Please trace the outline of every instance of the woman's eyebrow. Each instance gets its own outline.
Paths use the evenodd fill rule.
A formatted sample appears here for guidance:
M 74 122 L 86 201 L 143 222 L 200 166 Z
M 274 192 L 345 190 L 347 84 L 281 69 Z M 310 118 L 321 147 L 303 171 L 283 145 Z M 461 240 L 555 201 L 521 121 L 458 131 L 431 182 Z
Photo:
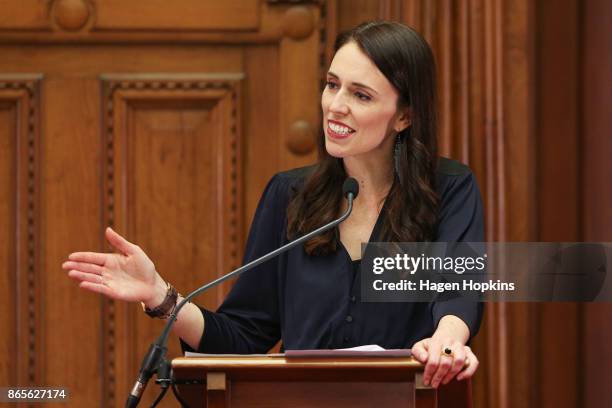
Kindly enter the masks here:
M 376 94 L 378 94 L 378 92 L 374 90 L 374 89 L 364 84 L 357 82 L 352 82 L 351 85 L 359 87 L 364 88 L 371 91 Z M 330 71 L 328 71 L 328 75 L 336 79 L 340 79 L 339 78 L 337 75 Z

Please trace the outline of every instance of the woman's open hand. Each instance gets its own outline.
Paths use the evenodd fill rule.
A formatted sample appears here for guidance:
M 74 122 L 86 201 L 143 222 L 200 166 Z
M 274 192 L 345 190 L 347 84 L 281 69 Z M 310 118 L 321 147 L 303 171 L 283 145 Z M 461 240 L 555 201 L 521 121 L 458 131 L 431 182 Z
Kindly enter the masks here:
M 106 228 L 105 234 L 108 241 L 118 253 L 75 252 L 69 255 L 68 261 L 62 263 L 62 268 L 68 271 L 68 276 L 79 281 L 81 288 L 96 292 L 117 300 L 144 302 L 148 306 L 155 305 L 163 300 L 167 289 L 165 283 L 156 271 L 153 263 L 140 247 L 129 242 L 110 228 Z

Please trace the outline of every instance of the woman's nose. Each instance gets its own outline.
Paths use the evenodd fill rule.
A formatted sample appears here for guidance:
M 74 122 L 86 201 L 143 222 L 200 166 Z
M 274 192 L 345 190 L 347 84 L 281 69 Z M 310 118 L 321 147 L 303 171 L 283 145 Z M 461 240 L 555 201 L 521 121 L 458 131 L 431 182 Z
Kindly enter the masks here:
M 329 107 L 330 111 L 336 113 L 347 114 L 349 111 L 349 109 L 344 92 L 337 92 L 333 97 L 333 99 Z

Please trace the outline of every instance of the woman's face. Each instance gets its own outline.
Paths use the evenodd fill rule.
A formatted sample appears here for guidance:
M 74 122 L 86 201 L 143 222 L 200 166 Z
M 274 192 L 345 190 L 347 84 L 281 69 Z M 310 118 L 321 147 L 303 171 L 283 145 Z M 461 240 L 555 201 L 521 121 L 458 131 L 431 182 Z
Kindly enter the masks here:
M 336 52 L 327 75 L 327 83 L 321 98 L 326 151 L 332 156 L 342 158 L 387 150 L 385 146 L 393 146 L 383 141 L 390 139 L 390 135 L 405 128 L 409 124 L 407 115 L 399 114 L 397 108 L 398 92 L 373 63 L 359 48 L 355 42 L 349 42 Z

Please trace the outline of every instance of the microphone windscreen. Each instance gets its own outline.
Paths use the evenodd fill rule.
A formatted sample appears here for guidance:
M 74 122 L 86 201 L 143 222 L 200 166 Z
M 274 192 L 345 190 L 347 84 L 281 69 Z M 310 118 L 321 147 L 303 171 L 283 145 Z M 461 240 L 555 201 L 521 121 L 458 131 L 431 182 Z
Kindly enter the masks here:
M 343 185 L 343 194 L 346 198 L 349 193 L 353 193 L 353 198 L 354 200 L 357 196 L 359 192 L 359 185 L 356 179 L 350 177 L 345 180 L 345 181 Z

